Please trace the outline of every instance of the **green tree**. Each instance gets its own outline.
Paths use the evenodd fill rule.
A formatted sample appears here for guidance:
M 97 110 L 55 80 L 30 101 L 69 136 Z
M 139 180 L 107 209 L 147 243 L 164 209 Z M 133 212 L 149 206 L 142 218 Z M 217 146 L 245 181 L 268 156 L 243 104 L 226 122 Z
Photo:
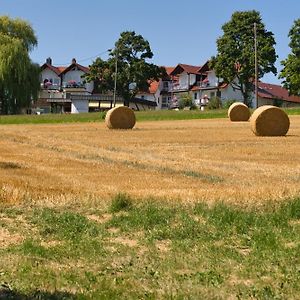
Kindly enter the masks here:
M 222 26 L 223 34 L 217 41 L 217 56 L 212 58 L 210 66 L 215 70 L 217 76 L 223 79 L 227 83 L 231 84 L 234 89 L 240 90 L 247 105 L 251 105 L 251 96 L 253 89 L 253 83 L 255 76 L 255 62 L 254 39 L 254 23 L 256 23 L 257 33 L 257 40 L 258 74 L 258 78 L 262 77 L 267 73 L 271 72 L 274 74 L 278 73 L 274 64 L 277 57 L 274 46 L 275 42 L 272 32 L 266 30 L 259 12 L 253 11 L 236 12 L 232 14 L 231 20 Z
M 294 24 L 289 32 L 290 41 L 289 45 L 291 49 L 291 52 L 286 59 L 281 62 L 284 67 L 280 73 L 279 78 L 284 79 L 283 84 L 284 87 L 289 90 L 289 93 L 293 95 L 300 95 L 300 18 L 294 22 Z
M 32 28 L 27 22 L 20 19 L 12 19 L 6 16 L 0 16 L 0 92 L 1 112 L 5 114 L 12 113 L 18 113 L 24 108 L 28 107 L 32 99 L 37 97 L 39 89 L 39 76 L 40 70 L 39 65 L 32 63 L 28 53 L 37 45 L 37 39 Z
M 138 91 L 146 91 L 149 87 L 151 81 L 156 80 L 165 75 L 165 69 L 148 62 L 153 56 L 149 43 L 141 35 L 137 35 L 134 31 L 126 31 L 121 33 L 120 37 L 116 43 L 114 48 L 110 50 L 110 56 L 107 61 L 97 58 L 90 67 L 89 73 L 85 77 L 86 82 L 94 81 L 96 91 L 101 92 L 114 91 L 114 83 L 116 64 L 117 61 L 117 94 L 123 97 L 124 101 L 124 104 L 128 106 L 130 99 L 134 98 Z

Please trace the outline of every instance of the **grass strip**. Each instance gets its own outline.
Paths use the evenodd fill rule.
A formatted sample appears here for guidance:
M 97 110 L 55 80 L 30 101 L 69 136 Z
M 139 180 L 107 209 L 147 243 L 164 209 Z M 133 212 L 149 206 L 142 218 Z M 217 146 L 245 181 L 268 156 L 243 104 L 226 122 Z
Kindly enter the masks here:
M 82 206 L 71 208 L 33 208 L 29 206 L 18 209 L 2 207 L 0 225 L 2 235 L 10 236 L 9 242 L 0 248 L 0 295 L 9 299 L 185 299 L 216 299 L 295 299 L 300 292 L 300 198 L 287 201 L 279 207 L 271 204 L 260 210 L 254 208 L 246 210 L 221 203 L 209 206 L 201 202 L 191 205 L 167 204 L 156 199 L 142 199 L 138 201 L 125 194 L 119 194 L 112 199 L 111 207 L 104 210 L 95 210 Z

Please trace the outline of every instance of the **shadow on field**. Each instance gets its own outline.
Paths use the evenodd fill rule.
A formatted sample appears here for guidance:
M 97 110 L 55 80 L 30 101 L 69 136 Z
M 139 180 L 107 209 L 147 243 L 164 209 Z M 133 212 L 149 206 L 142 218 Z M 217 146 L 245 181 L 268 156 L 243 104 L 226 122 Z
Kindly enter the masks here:
M 74 300 L 79 298 L 75 295 L 67 292 L 64 292 L 56 291 L 52 293 L 43 291 L 34 291 L 26 295 L 6 288 L 0 288 L 0 300 L 52 300 Z

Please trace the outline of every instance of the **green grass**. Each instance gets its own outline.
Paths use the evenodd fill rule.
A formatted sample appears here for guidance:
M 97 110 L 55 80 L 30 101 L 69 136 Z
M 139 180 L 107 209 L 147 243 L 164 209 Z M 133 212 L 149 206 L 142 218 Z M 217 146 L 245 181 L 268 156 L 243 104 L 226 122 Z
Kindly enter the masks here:
M 0 294 L 6 299 L 228 299 L 296 299 L 300 293 L 300 198 L 288 201 L 282 205 L 269 204 L 265 208 L 245 210 L 220 203 L 210 207 L 201 202 L 194 205 L 167 204 L 156 199 L 129 199 L 127 195 L 119 194 L 112 198 L 111 206 L 103 210 L 81 206 L 61 209 L 25 206 L 20 208 L 1 207 L 0 229 L 8 231 L 13 237 L 17 235 L 23 238 L 0 248 Z
M 86 122 L 94 122 L 103 121 L 104 113 L 83 113 L 79 114 L 53 114 L 31 115 L 0 115 L 0 124 L 40 124 L 59 123 L 63 123 Z
M 101 112 L 102 113 L 92 113 L 70 114 L 53 114 L 31 115 L 20 115 L 0 116 L 0 124 L 32 124 L 63 123 L 86 122 L 103 122 L 105 117 L 105 113 Z M 219 110 L 207 110 L 203 112 L 198 110 L 186 111 L 163 110 L 159 111 L 141 111 L 135 112 L 136 114 L 137 121 L 147 121 L 170 120 L 179 120 L 200 119 L 227 118 L 227 109 L 221 109 Z M 293 108 L 284 110 L 290 115 L 300 115 L 300 108 Z

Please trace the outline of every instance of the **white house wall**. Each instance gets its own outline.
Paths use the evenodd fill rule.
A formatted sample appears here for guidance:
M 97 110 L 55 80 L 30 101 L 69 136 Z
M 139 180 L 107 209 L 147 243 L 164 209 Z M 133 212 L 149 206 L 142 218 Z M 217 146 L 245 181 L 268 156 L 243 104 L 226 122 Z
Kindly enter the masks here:
M 77 83 L 82 83 L 84 80 L 81 76 L 85 74 L 86 73 L 80 70 L 70 70 L 70 71 L 64 74 L 63 73 L 63 78 L 62 82 L 65 83 L 69 82 L 70 81 L 74 81 Z M 92 93 L 92 92 L 94 88 L 94 82 L 90 82 L 85 84 L 85 88 L 87 92 Z
M 190 83 L 191 86 L 192 85 L 196 82 L 196 75 L 194 74 L 189 74 L 186 72 L 184 72 L 179 75 L 179 88 L 182 89 L 188 89 Z
M 51 69 L 48 68 L 44 69 L 41 73 L 41 83 L 43 83 L 45 79 L 52 80 L 52 83 L 55 84 L 60 85 L 60 78 L 55 72 L 54 73 Z
M 71 70 L 66 73 L 64 74 L 63 75 L 62 81 L 66 83 L 70 81 L 75 81 L 76 83 L 81 82 L 83 82 L 83 79 L 80 77 L 85 74 L 83 71 L 79 70 Z
M 72 100 L 71 107 L 71 113 L 85 113 L 89 111 L 89 101 L 87 100 Z
M 219 83 L 219 79 L 218 78 L 213 70 L 209 71 L 208 70 L 207 77 L 207 78 L 209 82 L 209 86 L 212 87 L 217 87 Z
M 233 100 L 243 101 L 243 96 L 240 90 L 234 89 L 233 89 L 231 85 L 228 85 L 225 89 L 221 89 L 221 98 L 222 102 L 226 102 L 224 101 L 235 99 Z

